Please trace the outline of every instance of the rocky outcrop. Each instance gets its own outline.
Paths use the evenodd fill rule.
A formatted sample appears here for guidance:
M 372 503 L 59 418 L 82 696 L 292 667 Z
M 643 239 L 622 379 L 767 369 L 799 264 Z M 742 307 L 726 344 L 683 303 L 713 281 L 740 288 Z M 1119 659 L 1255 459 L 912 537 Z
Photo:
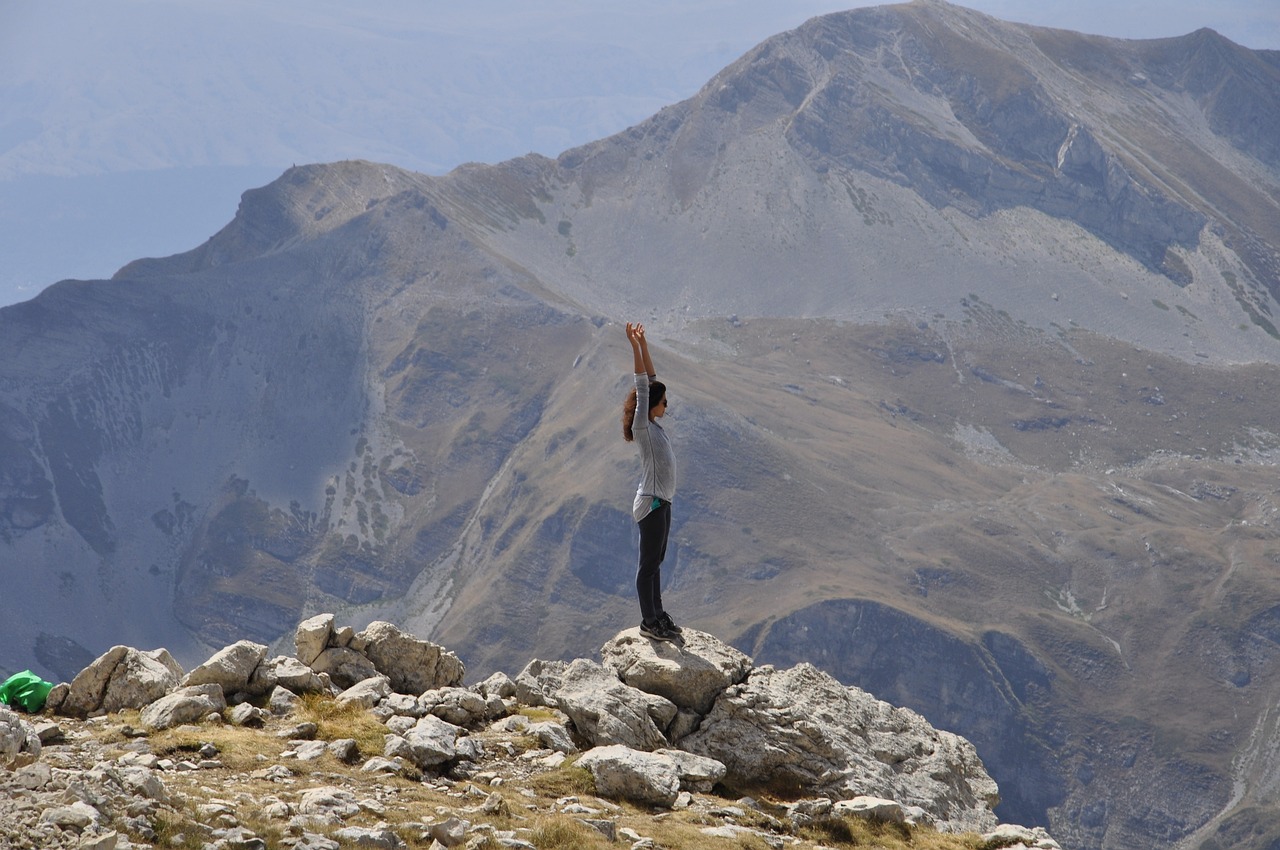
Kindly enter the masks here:
M 856 688 L 845 686 L 807 663 L 783 671 L 767 666 L 753 670 L 744 683 L 726 689 L 696 731 L 680 742 L 683 748 L 724 762 L 731 777 L 744 782 L 763 782 L 782 778 L 841 799 L 871 792 L 909 806 L 920 806 L 940 829 L 981 832 L 997 825 L 992 810 L 999 800 L 997 786 L 984 769 L 972 745 L 958 736 L 934 729 L 916 712 L 891 706 Z
M 687 807 L 725 781 L 738 788 L 784 781 L 810 796 L 787 807 L 785 818 L 796 830 L 824 818 L 850 817 L 932 826 L 945 831 L 991 831 L 997 790 L 968 741 L 934 729 L 915 712 L 894 708 L 803 663 L 787 670 L 753 666 L 749 658 L 708 634 L 688 629 L 682 643 L 654 643 L 629 630 L 614 637 L 600 650 L 606 665 L 585 659 L 530 662 L 515 680 L 498 673 L 478 685 L 442 684 L 413 695 L 394 688 L 391 674 L 377 673 L 342 690 L 295 657 L 266 658 L 266 647 L 243 640 L 221 650 L 181 679 L 185 683 L 141 707 L 142 732 L 122 730 L 133 738 L 185 724 L 228 724 L 267 735 L 298 703 L 285 681 L 300 689 L 320 683 L 335 700 L 367 711 L 386 728 L 380 753 L 363 753 L 355 738 L 318 739 L 317 723 L 293 723 L 272 732 L 288 742 L 280 757 L 308 763 L 329 757 L 368 777 L 408 771 L 422 778 L 478 775 L 496 760 L 538 747 L 518 759 L 546 771 L 571 761 L 590 775 L 599 795 L 661 810 Z M 405 659 L 432 659 L 419 675 L 447 682 L 460 678 L 461 664 L 447 651 L 382 625 L 339 639 L 329 616 L 304 622 L 298 650 L 314 664 L 333 648 L 372 656 L 383 669 L 398 670 L 406 687 Z M 119 646 L 87 668 L 62 698 L 79 715 L 102 713 L 107 693 L 136 693 L 131 676 L 146 682 L 163 665 L 164 651 L 149 654 Z M 293 805 L 274 803 L 264 807 L 302 828 L 360 829 L 346 820 L 376 805 L 332 784 L 303 791 Z M 119 808 L 98 805 L 92 795 L 68 804 L 52 797 L 38 815 L 28 805 L 15 815 L 40 824 L 46 837 L 72 834 L 106 842 Z M 12 781 L 31 788 L 50 787 L 53 775 L 36 762 L 42 747 L 36 730 L 7 709 L 0 709 L 0 767 L 28 771 Z M 153 803 L 125 803 L 123 810 L 149 811 L 170 794 L 153 769 L 177 767 L 133 747 L 99 778 Z M 1010 846 L 1055 847 L 1047 835 L 1018 827 L 1000 833 Z M 252 846 L 253 834 L 223 818 L 228 825 L 215 847 Z M 183 762 L 186 770 L 219 769 L 217 746 L 204 744 L 198 762 Z M 757 832 L 728 822 L 703 831 L 742 839 Z M 493 793 L 475 811 L 502 812 L 507 804 Z M 293 776 L 276 765 L 253 774 L 258 780 Z M 442 826 L 431 835 L 448 846 L 458 835 Z M 594 828 L 617 833 L 617 823 L 583 819 Z M 532 720 L 519 710 L 550 710 L 550 719 Z M 761 813 L 774 831 L 785 828 L 783 820 Z M 227 805 L 216 801 L 203 807 L 216 817 Z M 294 845 L 326 847 L 318 836 Z M 390 662 L 391 649 L 408 647 L 404 656 Z M 364 847 L 377 838 L 347 836 Z
M 145 652 L 117 644 L 76 675 L 68 687 L 58 686 L 51 692 L 46 706 L 68 716 L 84 717 L 93 714 L 118 711 L 128 708 L 142 708 L 174 689 L 183 676 L 183 669 L 164 648 Z

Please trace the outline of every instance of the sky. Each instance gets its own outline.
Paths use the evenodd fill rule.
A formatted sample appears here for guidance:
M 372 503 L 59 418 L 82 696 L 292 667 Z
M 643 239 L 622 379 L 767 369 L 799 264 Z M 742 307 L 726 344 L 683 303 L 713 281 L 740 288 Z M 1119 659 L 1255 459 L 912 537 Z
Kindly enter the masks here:
M 268 182 L 291 164 L 358 158 L 439 174 L 467 161 L 496 162 L 533 151 L 553 157 L 565 149 L 618 132 L 695 93 L 713 75 L 759 42 L 817 15 L 869 4 L 815 0 L 538 0 L 475 0 L 464 5 L 416 0 L 195 0 L 0 0 L 0 252 L 0 306 L 29 298 L 59 278 L 105 278 L 131 259 L 177 253 L 197 246 L 232 218 L 241 192 Z M 960 4 L 1002 19 L 1124 38 L 1180 36 L 1206 26 L 1249 48 L 1280 49 L 1280 0 L 974 0 Z

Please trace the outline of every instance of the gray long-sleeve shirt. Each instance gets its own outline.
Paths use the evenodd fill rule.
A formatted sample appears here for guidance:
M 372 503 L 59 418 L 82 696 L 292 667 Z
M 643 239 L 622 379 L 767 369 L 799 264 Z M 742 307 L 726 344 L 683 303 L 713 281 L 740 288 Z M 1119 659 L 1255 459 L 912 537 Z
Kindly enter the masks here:
M 674 498 L 676 487 L 676 463 L 671 444 L 664 430 L 655 422 L 649 421 L 649 377 L 645 374 L 634 375 L 637 394 L 637 405 L 632 424 L 633 437 L 640 450 L 642 466 L 641 477 L 633 505 L 633 517 L 638 522 L 650 513 L 654 496 L 669 502 Z

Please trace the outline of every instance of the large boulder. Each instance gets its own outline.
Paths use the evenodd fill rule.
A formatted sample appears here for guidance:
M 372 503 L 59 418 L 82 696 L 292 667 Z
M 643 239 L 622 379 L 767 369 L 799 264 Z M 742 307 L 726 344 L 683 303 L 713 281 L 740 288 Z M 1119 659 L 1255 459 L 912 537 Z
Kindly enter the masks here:
M 154 730 L 160 730 L 187 723 L 196 722 L 210 714 L 220 712 L 226 708 L 225 698 L 221 687 L 215 683 L 183 687 L 163 697 L 142 710 L 140 718 L 143 725 Z
M 623 631 L 604 645 L 601 651 L 603 664 L 615 672 L 622 681 L 635 688 L 664 697 L 680 708 L 704 715 L 710 710 L 716 697 L 728 687 L 743 681 L 753 667 L 751 658 L 709 634 L 685 628 L 682 643 L 652 641 L 641 636 L 638 627 Z
M 184 687 L 212 684 L 219 685 L 226 696 L 249 691 L 250 682 L 258 666 L 266 657 L 268 646 L 246 640 L 241 640 L 220 650 L 203 663 L 190 671 L 182 681 Z M 271 687 L 265 687 L 263 692 L 269 691 Z
M 606 797 L 618 798 L 663 807 L 672 807 L 680 793 L 680 777 L 675 763 L 669 756 L 638 751 L 619 745 L 592 748 L 578 759 L 576 766 L 587 769 L 592 775 L 598 793 Z
M 271 693 L 278 686 L 283 687 L 296 694 L 325 692 L 326 687 L 319 674 L 296 658 L 288 656 L 277 656 L 261 662 L 255 669 L 248 684 L 248 692 L 257 695 Z
M 535 660 L 529 663 L 516 679 L 517 697 L 521 703 L 554 706 L 568 715 L 578 733 L 594 746 L 618 744 L 639 750 L 650 751 L 668 746 L 665 731 L 677 713 L 677 706 L 666 698 L 645 692 L 621 682 L 611 670 L 586 659 L 577 659 L 570 663 Z
M 41 751 L 41 742 L 34 728 L 4 704 L 0 702 L 0 769 L 15 769 L 34 762 L 39 756 Z
M 464 733 L 463 729 L 431 715 L 421 718 L 401 736 L 389 735 L 384 755 L 388 757 L 400 756 L 408 759 L 421 769 L 433 767 L 453 760 L 458 757 L 457 741 Z
M 295 632 L 296 659 L 309 666 L 328 647 L 333 634 L 335 617 L 332 613 L 324 613 L 312 617 L 299 623 Z
M 60 714 L 76 717 L 142 707 L 167 693 L 177 686 L 183 675 L 182 668 L 165 649 L 144 652 L 128 646 L 117 645 L 105 652 L 78 673 L 60 698 L 51 698 L 48 705 Z
M 453 653 L 435 644 L 404 632 L 392 624 L 384 621 L 374 621 L 355 636 L 350 648 L 362 651 L 378 671 L 390 679 L 393 690 L 399 693 L 417 695 L 431 689 L 461 685 L 466 669 L 461 660 Z
M 724 762 L 732 781 L 760 782 L 781 778 L 840 800 L 868 793 L 924 809 L 942 831 L 983 831 L 993 829 L 997 822 L 992 810 L 999 800 L 997 787 L 984 768 L 972 744 L 957 735 L 935 729 L 915 712 L 889 705 L 856 688 L 846 686 L 807 663 L 782 671 L 766 666 L 754 670 L 744 683 L 730 687 L 720 696 L 698 730 L 680 742 L 683 749 Z
M 334 683 L 342 688 L 349 688 L 360 682 L 380 675 L 378 670 L 370 660 L 363 654 L 347 647 L 331 647 L 325 649 L 310 663 L 310 667 L 318 674 L 327 674 Z

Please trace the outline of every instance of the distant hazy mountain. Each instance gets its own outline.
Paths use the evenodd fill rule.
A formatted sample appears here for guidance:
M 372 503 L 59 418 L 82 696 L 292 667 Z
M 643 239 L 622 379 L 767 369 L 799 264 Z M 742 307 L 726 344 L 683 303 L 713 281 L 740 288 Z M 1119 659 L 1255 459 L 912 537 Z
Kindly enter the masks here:
M 665 593 L 670 610 L 771 664 L 807 660 L 972 739 L 1003 792 L 1002 819 L 1046 826 L 1069 848 L 1264 847 L 1280 833 L 1273 799 L 1280 601 L 1275 588 L 1280 336 L 1276 328 L 1280 207 L 1280 56 L 1241 48 L 1207 30 L 1159 42 L 1119 41 L 1004 23 L 957 7 L 926 1 L 827 16 L 762 43 L 685 101 L 620 134 L 562 154 L 463 167 L 437 178 L 363 161 L 299 167 L 243 197 L 236 219 L 193 252 L 129 264 L 112 281 L 66 282 L 0 313 L 0 564 L 10 605 L 0 623 L 0 666 L 65 678 L 109 645 L 166 646 L 185 662 L 240 636 L 275 642 L 310 611 L 339 609 L 347 622 L 392 619 L 459 652 L 473 675 L 587 653 L 632 619 L 634 451 L 619 438 L 630 360 L 620 322 L 649 323 L 682 469 Z

